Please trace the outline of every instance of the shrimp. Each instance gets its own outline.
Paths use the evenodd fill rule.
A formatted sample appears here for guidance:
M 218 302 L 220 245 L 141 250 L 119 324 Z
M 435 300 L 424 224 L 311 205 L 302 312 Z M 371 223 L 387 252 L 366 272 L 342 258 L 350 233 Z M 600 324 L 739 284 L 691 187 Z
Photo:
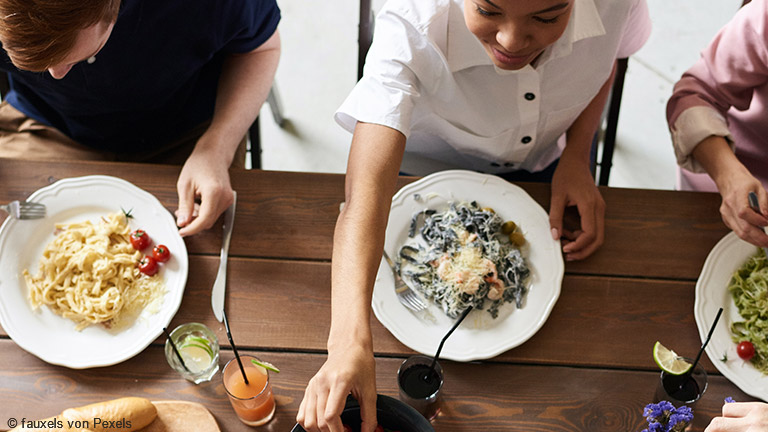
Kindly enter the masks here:
M 485 275 L 483 279 L 487 282 L 491 282 L 497 280 L 498 280 L 498 272 L 495 263 L 487 258 L 483 258 L 482 265 L 483 270 Z
M 488 293 L 487 298 L 491 300 L 497 300 L 501 299 L 504 291 L 503 283 L 498 279 L 492 282 Z

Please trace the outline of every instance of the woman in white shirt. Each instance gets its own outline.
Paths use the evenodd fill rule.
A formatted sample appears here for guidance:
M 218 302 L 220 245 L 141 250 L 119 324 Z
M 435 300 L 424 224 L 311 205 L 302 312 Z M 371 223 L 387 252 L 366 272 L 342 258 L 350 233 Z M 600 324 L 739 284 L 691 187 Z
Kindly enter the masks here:
M 591 174 L 590 147 L 610 88 L 616 59 L 629 56 L 640 48 L 651 32 L 646 0 L 389 0 L 377 16 L 375 33 L 362 78 L 336 114 L 336 121 L 354 133 L 347 168 L 345 204 L 335 229 L 332 271 L 332 322 L 328 342 L 329 358 L 307 387 L 297 418 L 306 430 L 342 432 L 339 416 L 350 391 L 362 406 L 363 432 L 372 432 L 376 426 L 374 361 L 370 328 L 370 306 L 373 283 L 380 263 L 389 209 L 399 172 L 420 176 L 443 169 L 462 168 L 497 174 L 512 180 L 551 180 L 550 222 L 553 238 L 563 238 L 563 252 L 567 260 L 583 259 L 596 250 L 603 242 L 604 203 Z M 561 224 L 566 206 L 577 206 L 582 227 L 569 233 Z

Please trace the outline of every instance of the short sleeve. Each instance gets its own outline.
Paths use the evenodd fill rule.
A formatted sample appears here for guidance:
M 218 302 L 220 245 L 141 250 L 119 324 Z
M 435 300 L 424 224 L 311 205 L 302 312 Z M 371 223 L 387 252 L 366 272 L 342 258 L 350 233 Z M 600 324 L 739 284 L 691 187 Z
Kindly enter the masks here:
M 335 114 L 334 119 L 345 129 L 352 132 L 357 122 L 373 123 L 393 128 L 408 137 L 410 132 L 411 115 L 418 95 L 418 79 L 414 67 L 416 62 L 420 61 L 428 44 L 426 38 L 396 11 L 390 10 L 385 7 L 376 18 L 373 42 L 366 58 L 363 76 Z
M 219 18 L 221 22 L 220 33 L 220 41 L 223 51 L 233 53 L 242 53 L 249 52 L 257 48 L 269 39 L 275 32 L 281 17 L 280 10 L 275 0 L 222 0 L 219 4 Z
M 643 46 L 648 39 L 650 35 L 652 25 L 646 0 L 636 0 L 630 11 L 628 19 L 625 25 L 624 30 L 617 54 L 617 58 L 626 58 L 635 53 Z

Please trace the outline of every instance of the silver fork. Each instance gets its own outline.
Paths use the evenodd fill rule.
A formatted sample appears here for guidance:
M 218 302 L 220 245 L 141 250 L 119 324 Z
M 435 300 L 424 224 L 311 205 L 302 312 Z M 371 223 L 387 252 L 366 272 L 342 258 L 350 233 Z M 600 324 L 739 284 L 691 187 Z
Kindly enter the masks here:
M 415 312 L 421 311 L 427 308 L 427 306 L 417 293 L 412 290 L 402 279 L 399 275 L 393 262 L 386 252 L 387 251 L 383 251 L 383 256 L 392 270 L 395 282 L 395 292 L 400 302 L 409 309 Z
M 4 205 L 0 204 L 0 209 L 8 213 L 12 217 L 16 219 L 36 219 L 46 217 L 46 209 L 45 205 L 39 203 L 27 202 L 16 200 Z

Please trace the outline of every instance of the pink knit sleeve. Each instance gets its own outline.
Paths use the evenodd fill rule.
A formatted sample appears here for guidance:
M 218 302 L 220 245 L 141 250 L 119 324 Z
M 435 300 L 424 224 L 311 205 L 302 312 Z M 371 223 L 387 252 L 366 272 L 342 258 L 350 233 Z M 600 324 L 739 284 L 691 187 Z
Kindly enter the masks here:
M 667 105 L 667 118 L 679 164 L 693 171 L 700 171 L 694 162 L 690 160 L 690 154 L 700 141 L 712 135 L 730 137 L 726 122 L 726 114 L 729 109 L 746 110 L 749 106 L 756 88 L 768 85 L 768 33 L 765 26 L 768 21 L 768 2 L 762 0 L 753 2 L 742 8 L 726 26 L 722 28 L 702 54 L 701 58 L 688 70 L 676 84 L 672 96 Z

